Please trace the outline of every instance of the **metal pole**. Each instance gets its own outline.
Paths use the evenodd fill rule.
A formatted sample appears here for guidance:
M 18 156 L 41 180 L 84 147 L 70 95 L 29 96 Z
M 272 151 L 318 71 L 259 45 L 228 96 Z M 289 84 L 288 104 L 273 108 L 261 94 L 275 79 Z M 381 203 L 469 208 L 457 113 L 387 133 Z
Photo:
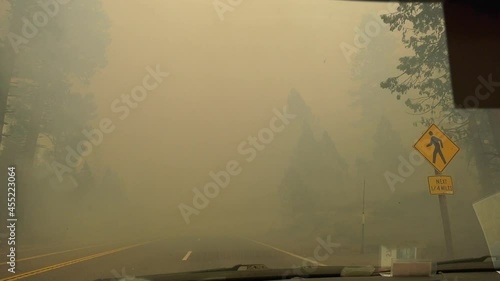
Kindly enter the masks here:
M 450 223 L 447 204 L 447 200 L 446 195 L 438 195 L 439 201 L 442 220 L 443 226 L 445 243 L 446 247 L 446 252 L 447 258 L 452 258 L 454 255 L 453 245 L 451 231 Z M 435 171 L 435 175 L 441 175 L 441 173 L 436 170 Z
M 362 209 L 362 233 L 361 250 L 362 255 L 364 252 L 364 241 L 365 223 L 365 180 L 364 178 L 363 188 L 363 192 Z

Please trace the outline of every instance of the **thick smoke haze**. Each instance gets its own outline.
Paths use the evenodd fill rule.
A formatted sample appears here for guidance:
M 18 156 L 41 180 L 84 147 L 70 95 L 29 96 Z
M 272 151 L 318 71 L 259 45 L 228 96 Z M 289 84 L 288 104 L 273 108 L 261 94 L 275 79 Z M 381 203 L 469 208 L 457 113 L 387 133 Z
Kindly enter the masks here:
M 380 245 L 394 246 L 409 245 L 424 249 L 424 258 L 444 258 L 445 249 L 438 197 L 429 193 L 427 177 L 435 174 L 433 167 L 412 147 L 428 126 L 419 122 L 425 117 L 446 128 L 451 122 L 442 108 L 422 114 L 412 109 L 406 99 L 419 97 L 416 87 L 401 99 L 380 84 L 387 79 L 400 74 L 400 57 L 415 55 L 414 51 L 405 47 L 400 30 L 391 31 L 377 14 L 388 10 L 387 3 L 317 0 L 240 1 L 236 6 L 217 6 L 218 1 L 172 1 L 93 0 L 86 2 L 68 1 L 16 54 L 10 93 L 14 96 L 33 86 L 40 100 L 9 98 L 9 106 L 17 111 L 7 114 L 6 136 L 2 142 L 2 167 L 16 163 L 19 176 L 19 209 L 22 223 L 18 235 L 21 242 L 41 245 L 57 241 L 70 247 L 79 245 L 183 237 L 247 237 L 282 247 L 292 252 L 312 252 L 318 238 L 328 236 L 339 245 L 335 262 L 378 264 Z M 488 248 L 471 204 L 490 194 L 474 156 L 477 146 L 457 137 L 457 143 L 462 149 L 445 172 L 453 177 L 455 194 L 447 197 L 456 256 L 466 257 L 487 254 Z M 12 1 L 0 0 L 0 47 L 7 48 L 10 43 Z M 41 119 L 31 154 L 25 154 L 30 138 L 32 120 Z M 362 220 L 365 224 L 365 257 L 355 260 L 360 248 Z M 31 116 L 35 105 L 44 103 L 39 119 Z M 376 35 L 366 36 L 366 29 L 376 28 Z M 26 17 L 41 7 L 24 10 Z M 362 218 L 363 185 L 365 189 L 364 214 Z M 451 88 L 448 80 L 442 86 L 444 90 Z M 85 149 L 79 141 L 88 141 Z M 2 206 L 2 219 L 7 216 Z

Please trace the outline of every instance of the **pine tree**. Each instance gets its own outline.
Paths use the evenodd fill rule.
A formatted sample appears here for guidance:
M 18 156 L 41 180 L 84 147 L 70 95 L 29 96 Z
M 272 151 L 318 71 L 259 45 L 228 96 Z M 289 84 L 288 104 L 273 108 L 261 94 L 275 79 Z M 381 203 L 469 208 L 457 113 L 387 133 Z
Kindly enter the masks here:
M 26 175 L 20 183 L 26 187 L 19 191 L 25 202 L 18 210 L 19 216 L 23 218 L 20 227 L 24 233 L 35 233 L 37 229 L 23 229 L 31 225 L 29 219 L 38 207 L 38 193 L 44 193 L 32 175 L 37 174 L 34 168 L 39 166 L 42 157 L 48 157 L 44 160 L 60 159 L 62 150 L 68 145 L 74 145 L 83 139 L 81 132 L 95 116 L 93 105 L 87 94 L 75 92 L 73 87 L 75 82 L 87 83 L 94 73 L 106 64 L 105 48 L 109 41 L 107 30 L 109 23 L 99 0 L 73 1 L 59 6 L 57 17 L 50 18 L 46 25 L 37 29 L 37 34 L 26 43 L 19 45 L 17 55 L 1 66 L 0 73 L 0 111 L 5 97 L 8 110 L 1 113 L 7 124 L 3 131 L 8 135 L 2 140 L 1 165 L 17 164 L 22 167 Z M 34 14 L 42 9 L 36 0 L 10 1 L 10 10 L 6 12 L 12 19 L 10 31 L 16 32 L 18 36 L 22 16 L 32 20 Z M 14 47 L 4 39 L 1 57 L 6 48 L 10 50 Z M 83 26 L 81 22 L 88 23 Z
M 280 195 L 283 199 L 282 204 L 285 217 L 289 217 L 292 226 L 301 225 L 311 231 L 320 230 L 321 227 L 326 227 L 332 223 L 331 217 L 338 205 L 346 201 L 348 190 L 346 185 L 348 181 L 348 168 L 347 164 L 338 151 L 334 142 L 327 133 L 323 132 L 322 136 L 318 141 L 310 124 L 310 119 L 302 119 L 302 128 L 292 155 L 290 164 L 286 171 L 279 187 Z M 309 108 L 303 102 L 301 108 Z M 295 95 L 294 100 L 302 100 L 302 99 Z M 307 116 L 313 116 L 307 110 Z

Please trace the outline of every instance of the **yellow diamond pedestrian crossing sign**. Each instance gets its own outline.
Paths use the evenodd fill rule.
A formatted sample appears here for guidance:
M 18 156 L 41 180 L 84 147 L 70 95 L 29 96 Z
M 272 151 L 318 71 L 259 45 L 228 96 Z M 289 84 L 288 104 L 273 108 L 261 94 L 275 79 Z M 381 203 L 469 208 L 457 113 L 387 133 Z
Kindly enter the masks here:
M 458 152 L 460 150 L 458 146 L 439 129 L 436 125 L 432 124 L 416 143 L 415 142 L 414 148 L 422 154 L 429 162 L 435 169 L 441 173 L 447 166 Z

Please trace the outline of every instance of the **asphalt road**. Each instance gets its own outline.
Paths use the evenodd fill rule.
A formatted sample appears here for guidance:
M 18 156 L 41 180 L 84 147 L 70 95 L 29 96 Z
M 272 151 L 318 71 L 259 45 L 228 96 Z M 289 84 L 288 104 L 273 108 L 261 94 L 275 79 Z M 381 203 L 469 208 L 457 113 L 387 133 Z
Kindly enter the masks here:
M 229 267 L 239 264 L 249 264 L 258 263 L 273 268 L 283 268 L 302 265 L 307 256 L 289 252 L 285 249 L 253 240 L 237 237 L 187 237 L 164 237 L 149 241 L 138 241 L 120 242 L 97 245 L 81 245 L 71 248 L 55 245 L 24 247 L 19 246 L 17 253 L 16 270 L 15 274 L 8 271 L 9 267 L 6 263 L 7 257 L 2 253 L 0 268 L 0 281 L 9 280 L 33 280 L 42 281 L 71 280 L 78 281 L 115 277 L 117 281 L 122 277 L 191 271 L 222 267 Z

